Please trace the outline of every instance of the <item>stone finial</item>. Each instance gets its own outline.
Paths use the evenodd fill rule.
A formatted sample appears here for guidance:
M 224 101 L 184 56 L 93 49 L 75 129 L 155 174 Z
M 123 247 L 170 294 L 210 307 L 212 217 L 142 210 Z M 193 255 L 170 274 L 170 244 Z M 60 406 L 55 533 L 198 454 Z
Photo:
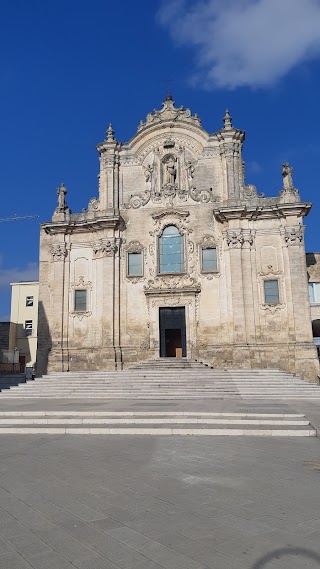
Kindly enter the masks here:
M 225 115 L 223 119 L 224 125 L 224 129 L 231 129 L 232 127 L 232 117 L 231 117 L 228 109 L 226 109 Z
M 109 142 L 113 142 L 115 140 L 114 135 L 114 131 L 110 122 L 108 128 L 106 132 L 107 136 L 107 141 Z

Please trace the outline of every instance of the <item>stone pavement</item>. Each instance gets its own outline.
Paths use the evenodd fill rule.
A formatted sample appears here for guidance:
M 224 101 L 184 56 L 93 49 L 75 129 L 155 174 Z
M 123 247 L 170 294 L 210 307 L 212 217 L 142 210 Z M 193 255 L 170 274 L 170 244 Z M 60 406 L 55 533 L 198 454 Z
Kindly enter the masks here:
M 318 438 L 303 439 L 180 437 L 80 436 L 2 435 L 0 439 L 0 569 L 162 569 L 302 569 L 320 569 L 320 442 Z M 320 405 L 311 401 L 282 403 L 260 402 L 192 402 L 192 410 L 283 412 L 303 412 L 319 429 Z M 160 402 L 105 402 L 44 401 L 14 401 L 14 409 L 63 409 L 164 410 Z M 190 410 L 190 401 L 178 402 L 165 402 L 165 409 Z M 13 409 L 13 401 L 1 401 L 0 411 Z

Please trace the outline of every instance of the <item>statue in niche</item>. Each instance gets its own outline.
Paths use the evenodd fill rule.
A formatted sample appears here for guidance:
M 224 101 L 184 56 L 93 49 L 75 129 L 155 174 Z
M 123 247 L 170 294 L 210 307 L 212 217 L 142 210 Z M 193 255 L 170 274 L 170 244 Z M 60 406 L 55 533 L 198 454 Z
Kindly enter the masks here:
M 293 169 L 289 164 L 288 162 L 287 162 L 283 164 L 282 169 L 282 173 L 283 179 L 284 189 L 289 190 L 294 188 L 293 183 L 292 175 Z
M 194 176 L 195 169 L 194 166 L 191 161 L 188 161 L 186 165 L 187 172 L 187 176 L 189 180 L 192 180 Z
M 165 176 L 164 183 L 167 184 L 175 184 L 176 180 L 177 171 L 176 166 L 176 162 L 177 158 L 172 155 L 169 155 L 165 161 Z

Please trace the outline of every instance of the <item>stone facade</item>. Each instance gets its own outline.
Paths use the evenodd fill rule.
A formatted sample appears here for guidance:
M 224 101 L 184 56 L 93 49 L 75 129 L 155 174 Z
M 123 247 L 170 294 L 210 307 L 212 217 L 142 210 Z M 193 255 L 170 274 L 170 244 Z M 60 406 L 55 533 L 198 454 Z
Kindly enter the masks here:
M 125 144 L 118 142 L 110 124 L 105 139 L 98 147 L 100 158 L 99 196 L 90 199 L 88 209 L 79 214 L 72 214 L 66 203 L 66 187 L 58 188 L 58 205 L 51 222 L 41 226 L 38 371 L 120 369 L 136 362 L 159 357 L 165 331 L 159 324 L 160 310 L 166 308 L 168 318 L 178 307 L 185 324 L 177 324 L 184 356 L 199 359 L 216 367 L 275 367 L 300 374 L 312 382 L 316 380 L 319 364 L 312 334 L 305 251 L 303 218 L 308 214 L 312 204 L 301 201 L 298 190 L 292 184 L 292 170 L 288 164 L 283 165 L 283 184 L 278 197 L 268 198 L 258 194 L 254 185 L 245 185 L 242 149 L 245 133 L 233 127 L 230 115 L 226 112 L 222 129 L 212 135 L 205 131 L 198 116 L 183 107 L 176 108 L 169 95 L 160 109 L 148 114 L 131 140 Z M 159 244 L 166 228 L 174 228 L 182 245 L 181 268 L 171 272 L 160 271 Z M 278 298 L 271 300 L 266 297 L 265 281 L 276 283 Z M 143 270 L 130 272 L 129 262 L 131 254 L 136 254 Z M 204 252 L 214 250 L 216 261 L 210 261 L 208 270 L 204 268 Z M 86 298 L 80 308 L 74 302 L 78 290 Z M 180 342 L 169 334 L 165 342 Z

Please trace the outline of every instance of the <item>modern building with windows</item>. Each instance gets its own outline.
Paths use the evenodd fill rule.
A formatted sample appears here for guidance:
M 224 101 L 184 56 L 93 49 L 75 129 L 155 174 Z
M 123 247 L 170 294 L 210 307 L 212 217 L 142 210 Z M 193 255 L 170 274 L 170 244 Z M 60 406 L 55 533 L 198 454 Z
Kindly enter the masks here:
M 9 345 L 10 352 L 19 351 L 20 372 L 24 372 L 26 366 L 34 366 L 36 361 L 37 351 L 38 306 L 39 288 L 39 282 L 35 281 L 16 282 L 11 283 L 12 290 L 11 297 L 11 311 L 10 322 Z
M 292 169 L 287 163 L 283 165 L 276 197 L 266 197 L 245 181 L 242 147 L 246 133 L 233 126 L 230 114 L 226 111 L 221 129 L 213 133 L 205 131 L 197 114 L 179 106 L 168 96 L 159 110 L 149 113 L 129 142 L 119 143 L 110 124 L 104 141 L 97 146 L 100 157 L 99 195 L 90 199 L 88 208 L 74 215 L 66 203 L 66 186 L 58 187 L 58 205 L 51 221 L 41 225 L 38 372 L 122 369 L 141 361 L 170 357 L 183 357 L 200 360 L 216 367 L 280 368 L 315 381 L 320 368 L 312 332 L 303 222 L 312 205 L 302 200 L 292 181 Z M 310 293 L 317 299 L 318 291 L 316 285 Z

